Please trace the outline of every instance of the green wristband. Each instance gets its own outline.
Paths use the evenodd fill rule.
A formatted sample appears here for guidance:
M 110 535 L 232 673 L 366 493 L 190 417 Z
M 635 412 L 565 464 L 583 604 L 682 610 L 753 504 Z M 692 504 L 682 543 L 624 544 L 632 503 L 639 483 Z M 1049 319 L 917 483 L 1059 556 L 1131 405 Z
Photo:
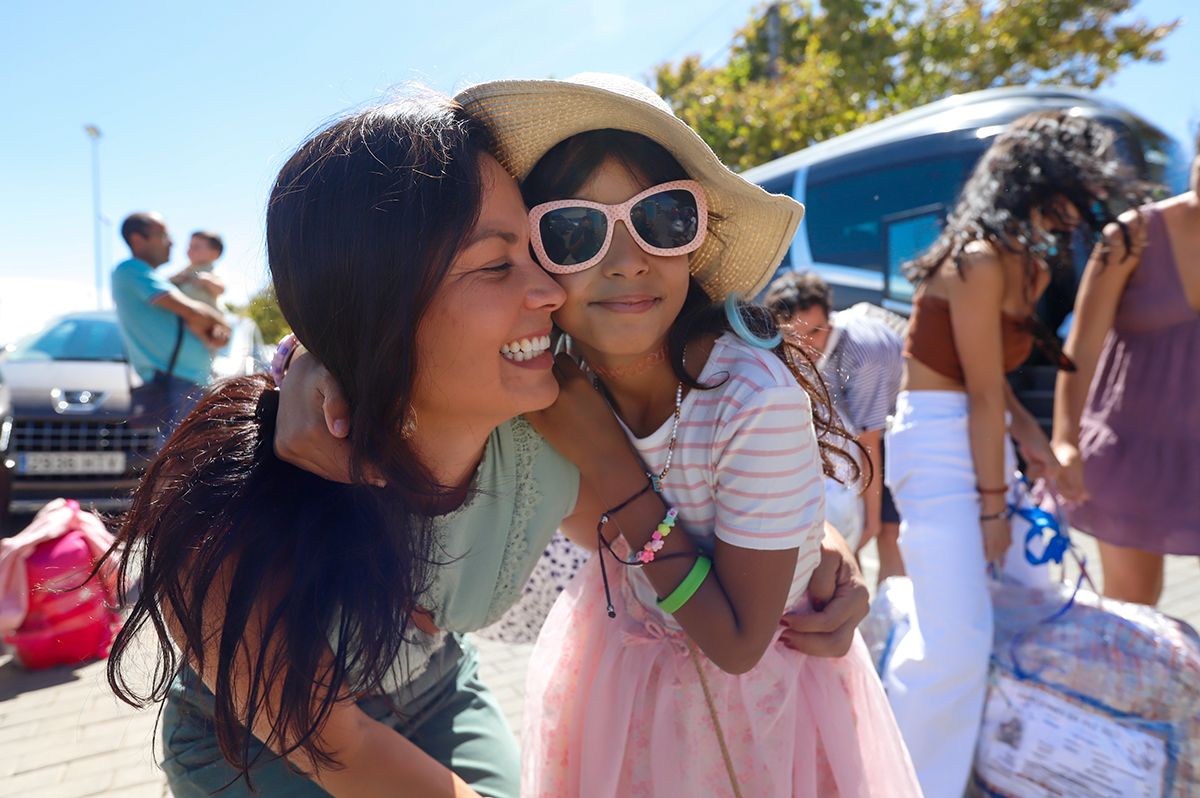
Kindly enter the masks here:
M 700 554 L 686 578 L 666 597 L 657 601 L 658 608 L 669 614 L 673 614 L 683 607 L 694 595 L 705 580 L 711 569 L 712 561 L 707 557 Z

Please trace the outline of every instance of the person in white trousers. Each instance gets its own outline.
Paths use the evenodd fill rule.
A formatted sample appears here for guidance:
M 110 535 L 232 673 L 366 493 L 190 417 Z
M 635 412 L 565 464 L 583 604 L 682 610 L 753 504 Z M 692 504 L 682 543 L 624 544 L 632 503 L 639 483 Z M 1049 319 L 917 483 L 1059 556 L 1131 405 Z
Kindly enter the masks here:
M 915 624 L 899 644 L 884 673 L 884 683 L 927 798 L 961 798 L 968 781 L 981 719 L 993 633 L 992 609 L 987 584 L 988 564 L 1021 563 L 1023 547 L 1012 546 L 1008 506 L 1016 459 L 1010 435 L 1021 451 L 1028 475 L 1053 480 L 1059 467 L 1045 435 L 1032 415 L 1018 403 L 1004 375 L 1026 361 L 1036 343 L 1059 368 L 1074 367 L 1033 312 L 1055 269 L 1071 267 L 1071 234 L 1082 223 L 1097 231 L 1110 222 L 1131 190 L 1114 159 L 1112 132 L 1099 123 L 1062 112 L 1041 112 L 1021 118 L 1000 134 L 978 164 L 938 240 L 905 269 L 917 287 L 905 348 L 905 372 L 895 415 L 886 437 L 886 475 L 901 517 L 900 548 L 914 590 Z

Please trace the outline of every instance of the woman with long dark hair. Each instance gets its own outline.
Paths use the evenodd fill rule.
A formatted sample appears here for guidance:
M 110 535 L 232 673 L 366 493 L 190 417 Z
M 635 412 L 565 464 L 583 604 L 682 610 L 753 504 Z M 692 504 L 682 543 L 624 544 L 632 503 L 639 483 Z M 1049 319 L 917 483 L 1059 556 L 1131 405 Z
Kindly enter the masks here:
M 265 376 L 236 379 L 214 388 L 174 434 L 139 486 L 119 539 L 131 553 L 122 564 L 126 581 L 140 577 L 142 590 L 110 659 L 110 680 L 118 694 L 130 701 L 163 700 L 164 770 L 176 795 L 435 795 L 516 797 L 519 772 L 515 740 L 476 672 L 475 654 L 459 634 L 491 623 L 514 601 L 554 529 L 573 509 L 595 519 L 602 512 L 585 497 L 625 497 L 642 489 L 644 472 L 615 421 L 598 424 L 573 414 L 571 396 L 560 397 L 547 335 L 564 293 L 531 259 L 525 210 L 516 184 L 489 153 L 488 136 L 461 109 L 444 98 L 424 97 L 356 113 L 315 134 L 286 162 L 271 192 L 267 218 L 268 261 L 282 312 L 302 342 L 330 369 L 351 407 L 350 465 L 355 484 L 330 483 L 275 458 L 272 445 L 277 393 Z M 148 623 L 157 634 L 160 659 L 148 691 L 132 677 L 133 637 Z M 645 501 L 620 512 L 620 521 L 640 529 L 658 522 L 662 507 Z
M 976 167 L 938 240 L 906 269 L 917 288 L 905 350 L 905 373 L 895 415 L 886 439 L 888 480 L 901 517 L 900 548 L 914 591 L 917 627 L 898 644 L 884 681 L 926 796 L 961 796 L 967 782 L 980 722 L 993 634 L 991 605 L 986 580 L 988 563 L 1000 565 L 1010 548 L 1011 534 L 1007 505 L 1017 459 L 1009 435 L 1015 440 L 1031 472 L 1053 479 L 1059 466 L 1035 418 L 1017 402 L 1005 378 L 1039 343 L 1061 368 L 1073 368 L 1033 312 L 1055 271 L 1071 268 L 1071 235 L 1081 224 L 1098 231 L 1115 219 L 1114 208 L 1124 209 L 1128 188 L 1114 155 L 1112 132 L 1098 122 L 1064 112 L 1040 112 L 1020 118 L 997 138 Z

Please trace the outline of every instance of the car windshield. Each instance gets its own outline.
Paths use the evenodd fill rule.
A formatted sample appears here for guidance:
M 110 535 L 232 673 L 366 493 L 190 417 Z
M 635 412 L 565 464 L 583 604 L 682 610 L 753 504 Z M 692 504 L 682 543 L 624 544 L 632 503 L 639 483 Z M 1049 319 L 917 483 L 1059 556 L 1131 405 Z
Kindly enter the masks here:
M 124 361 L 126 357 L 118 326 L 115 320 L 83 317 L 68 317 L 53 323 L 44 330 L 19 342 L 8 358 L 9 362 L 26 361 Z

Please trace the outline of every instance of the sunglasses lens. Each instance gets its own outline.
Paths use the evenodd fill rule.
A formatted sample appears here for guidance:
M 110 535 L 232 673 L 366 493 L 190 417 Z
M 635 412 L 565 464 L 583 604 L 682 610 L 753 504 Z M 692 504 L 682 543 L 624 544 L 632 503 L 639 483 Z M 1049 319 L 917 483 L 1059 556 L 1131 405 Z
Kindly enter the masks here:
M 546 253 L 553 265 L 570 266 L 585 262 L 594 257 L 600 250 L 606 238 L 607 220 L 603 213 L 595 209 L 580 207 L 553 210 L 542 216 L 539 223 L 539 234 Z
M 695 240 L 699 229 L 699 220 L 696 199 L 689 190 L 677 189 L 656 193 L 638 202 L 631 210 L 631 218 L 636 232 L 647 243 L 660 249 L 673 249 L 686 246 Z

